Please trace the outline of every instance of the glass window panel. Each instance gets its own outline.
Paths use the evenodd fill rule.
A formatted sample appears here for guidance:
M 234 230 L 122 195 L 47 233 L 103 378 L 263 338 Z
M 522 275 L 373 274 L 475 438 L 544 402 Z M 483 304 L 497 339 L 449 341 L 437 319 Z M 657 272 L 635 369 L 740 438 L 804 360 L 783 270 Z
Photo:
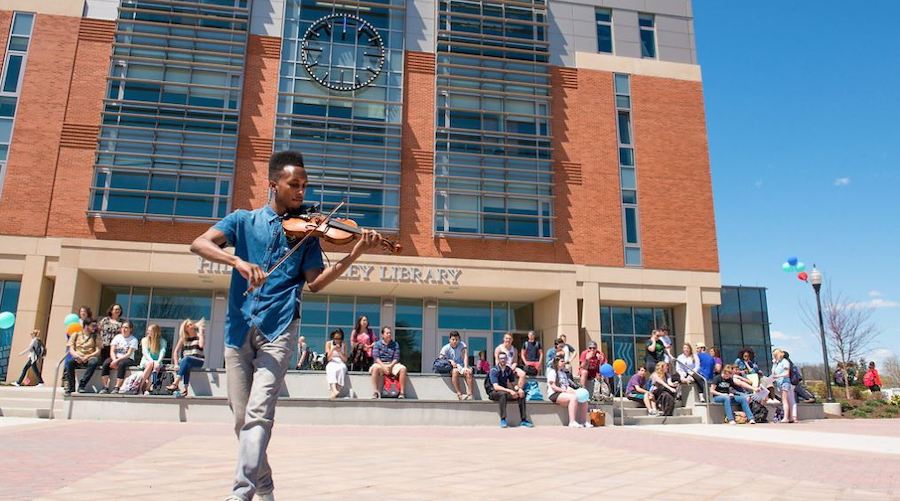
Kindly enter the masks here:
M 443 329 L 466 329 L 491 330 L 491 302 L 485 302 L 463 301 L 447 300 L 440 300 L 438 307 L 438 328 Z
M 509 330 L 522 331 L 530 330 L 534 329 L 533 314 L 533 303 L 511 303 L 511 315 L 513 322 L 512 328 Z
M 599 22 L 603 22 L 607 23 L 611 22 L 612 18 L 612 13 L 611 9 L 600 8 L 595 11 L 596 20 Z
M 13 124 L 13 119 L 3 118 L 0 121 L 0 142 L 4 143 L 8 143 L 10 140 Z
M 598 51 L 602 53 L 612 53 L 613 51 L 612 29 L 610 25 L 599 24 L 597 27 Z
M 625 231 L 625 241 L 629 244 L 638 244 L 638 232 L 637 209 L 632 207 L 624 207 Z
M 369 325 L 376 330 L 381 326 L 381 299 L 377 297 L 356 297 L 356 310 L 355 317 L 366 316 L 369 321 Z
M 612 326 L 611 323 L 611 313 L 609 307 L 600 307 L 601 331 L 602 334 L 610 334 Z
M 721 292 L 721 303 L 718 307 L 719 321 L 722 322 L 730 322 L 739 323 L 741 320 L 738 294 L 738 289 L 734 287 L 722 287 Z
M 145 204 L 145 194 L 136 194 L 117 192 L 110 192 L 107 199 L 107 210 L 113 212 L 123 212 L 140 213 L 144 212 Z
M 212 217 L 213 213 L 213 204 L 212 199 L 208 198 L 192 197 L 179 197 L 176 201 L 176 214 L 185 216 L 208 217 Z
M 19 75 L 23 61 L 23 56 L 10 54 L 7 59 L 7 62 L 5 70 L 5 77 L 2 89 L 3 91 L 12 93 L 17 92 L 18 88 Z
M 743 344 L 764 344 L 766 341 L 763 325 L 761 324 L 749 324 L 745 323 L 742 325 L 743 335 Z
M 629 76 L 625 74 L 615 74 L 615 88 L 616 94 L 626 95 L 630 95 L 630 87 Z
M 616 98 L 616 106 L 619 108 L 630 108 L 630 98 L 629 96 L 617 95 Z
M 648 337 L 654 328 L 654 320 L 652 308 L 634 308 L 634 316 L 635 332 L 638 337 Z
M 25 37 L 17 36 L 11 36 L 9 43 L 9 50 L 14 51 L 20 51 L 25 52 L 28 48 L 29 38 Z
M 642 58 L 656 58 L 655 32 L 652 30 L 646 30 L 642 29 L 640 34 Z
M 638 266 L 642 265 L 641 252 L 640 248 L 631 247 L 627 247 L 625 250 L 625 264 L 631 266 Z
M 337 327 L 344 328 L 345 334 L 349 335 L 349 327 L 351 330 L 355 320 L 353 316 L 354 310 L 354 298 L 343 296 L 330 296 L 328 316 L 328 324 L 330 329 Z
M 649 14 L 639 13 L 639 27 L 654 27 L 654 14 Z
M 198 320 L 202 318 L 211 319 L 212 295 L 210 291 L 196 291 L 184 289 L 153 289 L 153 295 L 150 310 L 150 318 L 165 319 L 187 319 Z
M 618 123 L 619 139 L 620 143 L 628 145 L 632 143 L 631 135 L 630 114 L 627 112 L 618 112 Z
M 327 300 L 327 296 L 322 296 L 314 294 L 304 294 L 301 303 L 301 320 L 304 325 L 310 324 L 322 325 L 326 324 Z
M 131 292 L 130 301 L 127 305 L 128 311 L 123 313 L 123 315 L 130 319 L 141 318 L 148 318 L 151 291 L 150 288 L 146 288 L 134 287 Z
M 742 322 L 760 323 L 764 322 L 763 313 L 763 309 L 761 297 L 761 290 L 754 288 L 742 288 L 738 288 L 739 294 L 741 317 Z
M 33 14 L 17 12 L 14 17 L 14 20 L 12 28 L 12 34 L 19 35 L 30 36 L 34 17 Z
M 741 325 L 737 323 L 720 323 L 719 328 L 719 333 L 721 344 L 726 345 L 724 344 L 744 345 L 742 336 Z
M 21 282 L 17 281 L 2 281 L 2 294 L 0 294 L 0 310 L 5 311 L 16 312 L 17 308 L 20 290 L 21 286 Z
M 634 335 L 634 327 L 631 307 L 611 307 L 612 327 L 612 332 L 615 334 L 623 334 Z
M 494 302 L 492 310 L 493 320 L 493 324 L 492 329 L 505 331 L 509 329 L 509 308 L 508 303 L 502 302 Z
M 620 164 L 624 166 L 634 166 L 633 148 L 620 147 L 619 150 L 619 156 Z
M 422 372 L 422 331 L 419 329 L 401 329 L 399 328 L 394 331 L 395 338 L 400 346 L 400 362 L 407 367 L 408 372 L 413 373 L 418 373 Z
M 422 328 L 422 301 L 417 299 L 397 299 L 395 307 L 396 311 L 395 316 L 396 327 L 399 328 L 405 327 Z
M 625 361 L 627 368 L 625 376 L 623 376 L 623 380 L 626 380 L 629 375 L 634 373 L 635 363 L 636 359 L 634 337 L 614 336 L 612 344 L 613 355 L 613 359 L 621 359 Z M 625 383 L 623 382 L 623 387 Z

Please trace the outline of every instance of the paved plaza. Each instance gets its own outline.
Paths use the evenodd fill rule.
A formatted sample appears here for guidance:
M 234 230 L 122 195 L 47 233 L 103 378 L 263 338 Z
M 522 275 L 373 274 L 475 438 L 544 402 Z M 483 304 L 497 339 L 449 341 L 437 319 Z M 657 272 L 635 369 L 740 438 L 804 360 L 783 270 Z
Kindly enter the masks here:
M 743 499 L 900 499 L 900 421 L 829 420 L 795 424 L 633 427 L 584 430 L 555 427 L 504 430 L 486 427 L 336 427 L 277 426 L 269 451 L 276 474 L 278 499 L 486 499 Z M 222 499 L 227 494 L 233 469 L 236 443 L 228 426 L 219 424 L 58 421 L 0 418 L 0 499 L 91 500 Z

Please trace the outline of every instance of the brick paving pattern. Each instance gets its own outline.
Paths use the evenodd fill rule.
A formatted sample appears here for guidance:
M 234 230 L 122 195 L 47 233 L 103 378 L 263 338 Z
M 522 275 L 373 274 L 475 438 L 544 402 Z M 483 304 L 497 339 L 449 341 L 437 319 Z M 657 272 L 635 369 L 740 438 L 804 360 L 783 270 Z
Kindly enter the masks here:
M 485 427 L 432 427 L 378 428 L 378 437 L 393 445 L 386 451 L 370 439 L 374 427 L 322 427 L 277 425 L 269 451 L 275 473 L 278 499 L 445 499 L 450 495 L 471 499 L 496 499 L 510 496 L 521 499 L 609 499 L 817 499 L 900 499 L 900 453 L 863 453 L 846 449 L 848 437 L 866 433 L 892 440 L 900 436 L 900 421 L 832 421 L 805 422 L 790 429 L 799 437 L 833 433 L 834 440 L 797 447 L 719 437 L 725 425 L 715 425 L 714 437 L 677 432 L 676 427 L 644 429 L 640 427 L 575 430 L 559 427 L 503 430 Z M 0 417 L 0 499 L 86 500 L 101 499 L 193 500 L 222 499 L 228 493 L 234 468 L 235 442 L 229 426 L 220 424 L 135 423 L 19 420 L 7 423 Z M 785 426 L 759 425 L 752 430 L 782 433 Z M 744 433 L 745 427 L 735 427 L 735 433 Z M 510 468 L 511 461 L 524 466 Z

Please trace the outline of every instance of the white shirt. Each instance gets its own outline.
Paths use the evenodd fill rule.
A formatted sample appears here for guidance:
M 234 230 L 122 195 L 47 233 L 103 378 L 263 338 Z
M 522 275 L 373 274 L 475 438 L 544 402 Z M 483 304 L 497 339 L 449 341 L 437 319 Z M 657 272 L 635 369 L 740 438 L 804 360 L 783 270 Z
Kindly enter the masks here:
M 129 358 L 134 359 L 134 353 L 137 351 L 139 343 L 135 336 L 130 336 L 126 338 L 121 334 L 117 334 L 113 339 L 111 343 L 111 351 L 115 356 L 115 358 L 122 358 L 131 348 L 132 352 Z
M 699 369 L 699 361 L 696 355 L 694 354 L 688 356 L 682 353 L 677 357 L 676 370 L 682 377 L 689 375 L 692 370 L 695 371 Z

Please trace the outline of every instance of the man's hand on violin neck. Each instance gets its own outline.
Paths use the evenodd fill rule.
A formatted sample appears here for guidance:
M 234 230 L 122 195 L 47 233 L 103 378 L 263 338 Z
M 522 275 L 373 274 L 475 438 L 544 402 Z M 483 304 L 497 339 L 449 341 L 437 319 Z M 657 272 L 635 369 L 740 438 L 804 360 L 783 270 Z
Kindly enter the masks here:
M 373 248 L 379 246 L 382 240 L 382 236 L 377 232 L 373 230 L 363 230 L 362 235 L 355 245 L 353 251 L 357 255 L 358 255 L 365 251 Z
M 249 283 L 252 288 L 258 287 L 264 283 L 266 279 L 266 275 L 263 269 L 258 266 L 258 265 L 247 262 L 239 258 L 233 267 L 238 270 L 238 271 Z

